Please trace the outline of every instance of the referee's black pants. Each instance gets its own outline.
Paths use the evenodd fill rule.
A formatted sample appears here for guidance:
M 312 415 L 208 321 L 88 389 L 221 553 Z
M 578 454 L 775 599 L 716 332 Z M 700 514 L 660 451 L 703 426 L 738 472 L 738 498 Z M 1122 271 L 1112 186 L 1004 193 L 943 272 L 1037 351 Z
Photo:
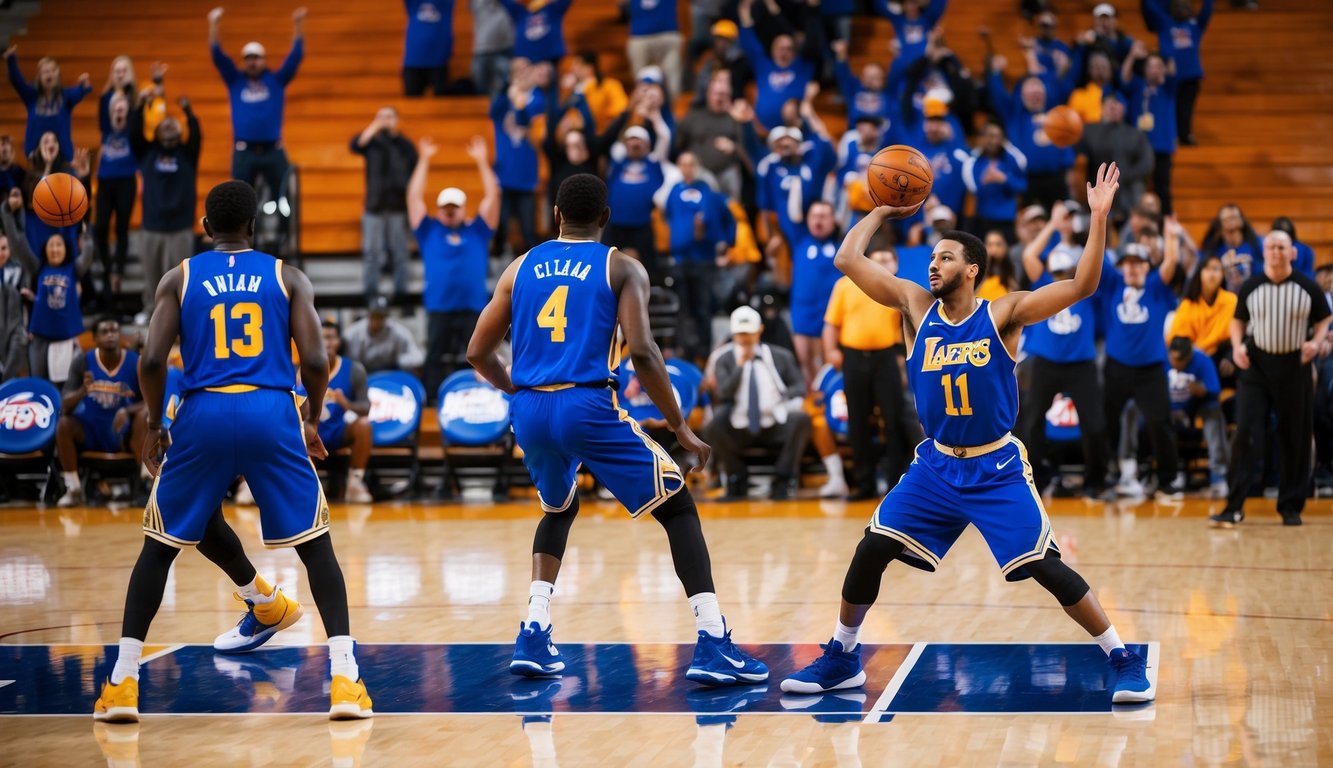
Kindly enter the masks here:
M 1134 400 L 1145 421 L 1155 461 L 1159 488 L 1164 490 L 1174 483 L 1179 465 L 1174 432 L 1171 422 L 1168 379 L 1164 365 L 1159 363 L 1142 366 L 1129 366 L 1107 357 L 1104 370 L 1106 406 L 1105 412 L 1111 445 L 1118 445 L 1121 414 L 1130 398 Z
M 1269 354 L 1250 345 L 1250 368 L 1239 372 L 1237 387 L 1237 426 L 1232 440 L 1228 482 L 1230 487 L 1225 511 L 1239 511 L 1263 469 L 1264 459 L 1262 454 L 1270 409 L 1276 414 L 1277 430 L 1273 438 L 1279 450 L 1279 485 L 1277 511 L 1285 517 L 1301 514 L 1305 504 L 1311 473 L 1314 392 L 1312 368 L 1309 363 L 1301 363 L 1299 351 L 1281 354 Z
M 1106 488 L 1107 449 L 1103 395 L 1095 360 L 1061 364 L 1033 354 L 1028 365 L 1030 381 L 1021 403 L 1017 435 L 1026 447 L 1030 463 L 1034 469 L 1037 487 L 1042 490 L 1053 474 L 1045 464 L 1047 445 L 1045 418 L 1055 396 L 1060 393 L 1069 394 L 1078 415 L 1084 463 L 1084 489 L 1091 492 L 1100 492 Z
M 848 440 L 854 460 L 855 484 L 858 493 L 877 496 L 876 468 L 879 461 L 872 442 L 875 433 L 874 408 L 878 407 L 883 420 L 884 436 L 882 443 L 888 461 L 890 482 L 896 481 L 897 474 L 905 470 L 898 437 L 904 401 L 899 368 L 892 348 L 866 351 L 842 346 L 844 387 L 848 413 Z

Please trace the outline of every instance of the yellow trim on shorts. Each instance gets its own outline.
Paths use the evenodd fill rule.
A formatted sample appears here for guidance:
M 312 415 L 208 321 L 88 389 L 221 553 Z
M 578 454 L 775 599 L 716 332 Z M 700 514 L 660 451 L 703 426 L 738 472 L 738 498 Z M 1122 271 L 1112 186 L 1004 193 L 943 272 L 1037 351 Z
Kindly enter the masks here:
M 312 459 L 307 457 L 318 491 L 317 503 L 310 527 L 292 536 L 280 539 L 263 538 L 263 543 L 266 548 L 279 548 L 296 546 L 319 537 L 328 531 L 330 524 L 330 511 L 324 491 Z M 304 422 L 300 413 L 299 396 L 292 392 L 293 402 L 296 411 L 301 443 L 304 447 Z
M 928 571 L 934 572 L 940 563 L 940 559 L 927 548 L 906 533 L 879 524 L 877 519 L 878 507 L 872 514 L 869 527 L 871 532 L 880 535 L 896 540 L 902 544 L 922 561 Z
M 209 392 L 233 394 L 240 393 L 245 393 L 259 390 L 261 387 L 245 384 L 235 384 L 216 387 L 205 387 L 204 390 Z
M 544 512 L 551 513 L 562 513 L 568 511 L 576 495 L 578 486 L 577 477 L 575 482 L 571 484 L 570 490 L 563 505 L 558 508 L 548 504 L 542 497 L 539 489 L 537 492 L 539 502 Z
M 948 446 L 936 440 L 931 441 L 936 449 L 946 455 L 956 458 L 973 458 L 991 453 L 1007 445 L 1014 439 L 1011 433 L 1007 433 L 995 441 L 979 446 L 961 447 Z M 1020 450 L 1026 455 L 1025 449 L 1020 445 Z
M 560 383 L 558 384 L 543 385 L 531 387 L 532 390 L 546 392 L 555 392 L 573 388 L 577 385 L 570 383 Z
M 619 404 L 616 392 L 611 391 L 612 405 L 616 411 L 618 419 L 628 425 L 655 457 L 654 466 L 654 497 L 637 509 L 630 512 L 632 518 L 636 518 L 655 509 L 686 486 L 684 476 L 679 467 L 666 451 L 642 430 L 640 426 Z M 680 482 L 674 489 L 668 489 L 665 482 L 670 478 Z
M 1032 468 L 1028 461 L 1027 449 L 1018 438 L 1009 435 L 1006 442 L 1011 442 L 1017 446 L 1024 471 L 1024 478 L 1040 513 L 1043 523 L 1042 530 L 1033 549 L 1015 558 L 1001 568 L 1002 575 L 1006 575 L 1028 563 L 1044 558 L 1048 549 L 1055 545 L 1053 529 L 1038 490 L 1035 485 Z
M 142 529 L 145 535 L 164 544 L 179 549 L 196 546 L 199 541 L 189 541 L 172 536 L 165 532 L 165 526 L 157 500 L 156 494 L 161 472 L 154 480 L 148 503 L 145 507 L 143 517 Z

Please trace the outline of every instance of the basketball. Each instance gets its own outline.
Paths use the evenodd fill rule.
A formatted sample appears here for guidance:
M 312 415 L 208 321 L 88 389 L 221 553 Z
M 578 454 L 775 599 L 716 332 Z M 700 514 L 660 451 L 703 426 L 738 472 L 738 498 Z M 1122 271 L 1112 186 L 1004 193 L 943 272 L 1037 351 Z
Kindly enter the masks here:
M 881 150 L 873 157 L 867 169 L 867 189 L 872 200 L 876 206 L 910 207 L 920 204 L 930 195 L 933 182 L 933 175 L 929 162 L 923 154 L 914 148 L 904 145 L 892 145 Z
M 1053 108 L 1046 113 L 1043 130 L 1053 145 L 1062 148 L 1073 146 L 1080 138 L 1083 130 L 1083 123 L 1077 112 L 1068 106 L 1061 105 Z
M 35 186 L 32 203 L 33 209 L 42 221 L 53 227 L 66 227 L 82 221 L 88 211 L 88 198 L 83 184 L 75 177 L 66 173 L 54 173 L 44 178 Z

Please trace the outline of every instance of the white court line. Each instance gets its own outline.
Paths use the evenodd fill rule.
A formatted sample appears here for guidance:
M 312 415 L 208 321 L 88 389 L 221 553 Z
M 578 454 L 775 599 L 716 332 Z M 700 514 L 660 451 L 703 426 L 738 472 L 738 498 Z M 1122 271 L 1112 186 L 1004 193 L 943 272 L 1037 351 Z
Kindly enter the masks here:
M 914 643 L 904 660 L 885 689 L 863 721 L 863 723 L 879 723 L 892 700 L 906 680 L 928 643 Z
M 0 680 L 0 689 L 17 681 L 15 680 Z

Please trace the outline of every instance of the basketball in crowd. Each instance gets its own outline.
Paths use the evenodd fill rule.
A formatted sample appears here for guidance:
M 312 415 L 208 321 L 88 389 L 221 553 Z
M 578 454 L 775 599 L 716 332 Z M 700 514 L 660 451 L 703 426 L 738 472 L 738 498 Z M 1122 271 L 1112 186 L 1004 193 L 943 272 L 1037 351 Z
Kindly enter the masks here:
M 72 175 L 65 173 L 53 173 L 44 178 L 36 185 L 33 196 L 33 209 L 42 221 L 53 227 L 71 226 L 83 220 L 87 213 L 89 204 L 87 195 L 82 183 Z
M 930 194 L 933 184 L 933 175 L 929 161 L 919 150 L 905 145 L 892 145 L 881 150 L 873 157 L 867 169 L 867 188 L 874 204 L 901 207 L 914 206 L 924 201 Z
M 1046 113 L 1043 129 L 1053 145 L 1062 148 L 1073 146 L 1081 138 L 1083 130 L 1083 122 L 1076 110 L 1064 105 L 1060 105 L 1053 108 Z

